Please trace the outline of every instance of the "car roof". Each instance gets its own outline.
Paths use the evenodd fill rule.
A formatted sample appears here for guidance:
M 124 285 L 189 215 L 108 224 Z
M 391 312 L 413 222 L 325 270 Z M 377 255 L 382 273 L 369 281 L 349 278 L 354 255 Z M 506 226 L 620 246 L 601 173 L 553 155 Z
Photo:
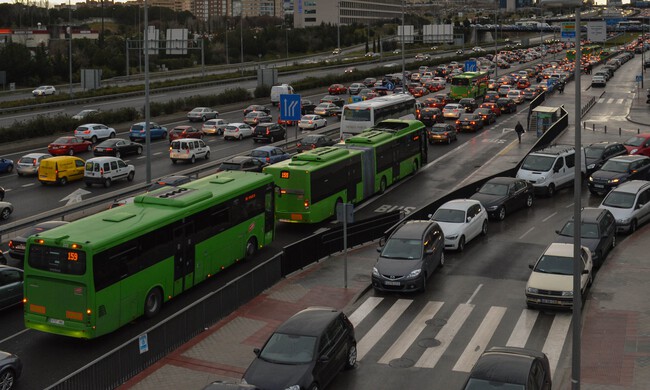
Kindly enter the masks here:
M 486 183 L 503 184 L 509 184 L 514 183 L 521 180 L 516 178 L 499 176 L 500 177 L 495 177 L 488 180 Z
M 493 348 L 483 353 L 476 363 L 469 377 L 474 378 L 507 383 L 526 384 L 528 380 L 528 374 L 532 364 L 536 358 L 543 358 L 537 351 L 515 348 Z
M 452 209 L 457 210 L 466 210 L 471 206 L 475 204 L 480 204 L 480 202 L 476 200 L 470 199 L 454 199 L 443 204 L 440 208 Z
M 28 157 L 35 158 L 43 156 L 51 156 L 50 154 L 46 153 L 29 153 L 22 156 L 21 157 L 21 158 Z
M 411 220 L 398 227 L 389 238 L 408 239 L 421 239 L 426 231 L 433 225 L 438 224 L 434 221 L 422 220 Z
M 103 156 L 99 157 L 94 157 L 87 160 L 85 161 L 90 162 L 94 162 L 113 161 L 120 160 L 122 159 L 112 156 Z
M 246 156 L 235 156 L 229 159 L 225 160 L 224 159 L 224 163 L 240 163 L 254 159 L 252 158 L 254 157 Z
M 326 328 L 333 320 L 339 316 L 340 312 L 334 308 L 322 307 L 310 307 L 295 314 L 287 320 L 276 329 L 276 333 L 291 334 L 317 337 L 321 335 Z
M 623 155 L 621 156 L 617 156 L 610 159 L 611 161 L 630 162 L 636 162 L 634 161 L 649 159 L 650 157 L 649 157 L 642 155 Z
M 190 128 L 193 126 L 185 125 L 178 125 L 180 126 L 175 126 L 172 130 L 172 131 L 175 130 L 185 130 Z
M 634 194 L 638 192 L 642 189 L 650 185 L 650 181 L 640 180 L 633 180 L 624 183 L 613 189 L 612 192 L 617 192 L 634 193 Z
M 601 148 L 603 149 L 610 145 L 619 144 L 619 142 L 607 141 L 598 141 L 600 142 L 596 142 L 589 145 L 586 147 L 595 148 Z
M 242 122 L 236 122 L 232 123 L 229 123 L 228 126 L 232 126 L 237 127 L 244 125 L 244 126 L 248 126 L 248 125 Z

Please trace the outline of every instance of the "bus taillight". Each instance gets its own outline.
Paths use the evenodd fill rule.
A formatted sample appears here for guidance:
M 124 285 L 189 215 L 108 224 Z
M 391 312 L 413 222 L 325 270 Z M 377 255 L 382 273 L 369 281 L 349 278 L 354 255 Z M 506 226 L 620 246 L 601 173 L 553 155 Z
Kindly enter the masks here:
M 309 200 L 307 198 L 304 202 L 304 206 L 307 210 L 309 208 L 310 204 Z
M 70 311 L 66 310 L 66 318 L 69 319 L 79 321 L 83 321 L 83 313 L 79 312 Z

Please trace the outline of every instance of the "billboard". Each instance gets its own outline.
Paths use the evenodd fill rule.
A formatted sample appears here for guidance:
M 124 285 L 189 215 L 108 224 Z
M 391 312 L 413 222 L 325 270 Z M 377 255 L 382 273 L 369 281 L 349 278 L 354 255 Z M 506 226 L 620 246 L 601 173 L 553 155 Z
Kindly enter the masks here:
M 454 39 L 453 28 L 453 24 L 442 24 L 438 25 L 423 25 L 423 43 L 453 43 Z
M 595 42 L 605 42 L 607 38 L 606 23 L 605 21 L 589 21 L 587 25 L 588 31 L 588 40 Z
M 402 36 L 404 39 L 404 43 L 413 43 L 414 41 L 414 26 L 412 25 L 407 25 L 403 26 L 404 32 L 402 35 L 402 25 L 398 26 L 397 35 L 398 42 L 402 43 Z
M 148 54 L 151 55 L 156 55 L 158 54 L 159 44 L 159 38 L 160 30 L 159 30 L 154 26 L 148 26 L 147 30 L 148 36 Z
M 171 55 L 186 55 L 188 48 L 188 29 L 167 29 L 166 38 L 166 54 Z

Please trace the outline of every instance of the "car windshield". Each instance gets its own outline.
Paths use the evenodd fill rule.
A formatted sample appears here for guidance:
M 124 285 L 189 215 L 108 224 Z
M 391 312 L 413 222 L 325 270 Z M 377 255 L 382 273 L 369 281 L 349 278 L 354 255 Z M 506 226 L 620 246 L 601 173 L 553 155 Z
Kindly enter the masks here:
M 609 160 L 602 166 L 601 170 L 606 171 L 618 173 L 627 173 L 629 169 L 629 163 L 627 162 L 617 161 L 613 160 Z
M 584 221 L 581 225 L 581 238 L 587 238 L 592 239 L 599 238 L 598 229 L 598 225 L 594 223 L 584 223 Z M 568 221 L 561 230 L 559 234 L 564 236 L 573 237 L 574 225 L 573 221 Z
M 131 128 L 132 131 L 139 131 L 144 129 L 144 125 L 136 124 L 138 125 L 133 125 Z
M 439 222 L 458 223 L 464 223 L 465 219 L 465 213 L 463 210 L 447 209 L 440 208 L 433 214 L 432 220 Z
M 65 144 L 69 143 L 70 139 L 69 138 L 61 137 L 59 138 L 58 138 L 52 143 L 57 144 Z
M 259 354 L 259 358 L 272 363 L 285 364 L 306 364 L 312 361 L 314 357 L 317 338 L 313 336 L 308 336 L 294 335 L 279 333 L 274 333 Z
M 448 131 L 448 129 L 447 127 L 443 125 L 444 126 L 435 126 L 435 125 L 431 128 L 431 132 L 444 132 Z
M 488 183 L 490 182 L 486 183 L 480 188 L 479 193 L 483 194 L 492 195 L 505 196 L 508 192 L 508 184 L 504 184 Z
M 591 158 L 595 159 L 600 158 L 602 154 L 604 149 L 603 148 L 595 147 L 587 147 L 583 150 L 585 151 L 585 155 L 587 158 Z
M 555 160 L 555 157 L 550 156 L 530 155 L 525 158 L 525 159 L 522 165 L 522 169 L 533 171 L 540 171 L 544 172 L 550 170 Z
M 269 154 L 269 152 L 260 150 L 254 150 L 251 152 L 251 156 L 254 157 L 267 157 Z
M 629 209 L 633 207 L 635 199 L 635 194 L 617 191 L 611 191 L 608 195 L 603 201 L 602 205 L 605 206 L 617 208 L 622 208 Z
M 391 238 L 386 243 L 381 253 L 381 257 L 393 259 L 402 259 L 407 260 L 420 259 L 422 252 L 422 244 L 421 240 L 413 239 Z
M 624 145 L 631 146 L 635 146 L 637 147 L 642 145 L 645 140 L 645 138 L 641 137 L 632 137 L 624 142 Z
M 541 273 L 563 275 L 573 275 L 573 259 L 570 257 L 564 257 L 549 255 L 543 255 L 540 259 L 535 266 L 534 271 Z
M 470 378 L 464 389 L 465 390 L 525 390 L 525 385 L 521 384 L 510 384 L 492 380 L 487 380 L 474 378 Z

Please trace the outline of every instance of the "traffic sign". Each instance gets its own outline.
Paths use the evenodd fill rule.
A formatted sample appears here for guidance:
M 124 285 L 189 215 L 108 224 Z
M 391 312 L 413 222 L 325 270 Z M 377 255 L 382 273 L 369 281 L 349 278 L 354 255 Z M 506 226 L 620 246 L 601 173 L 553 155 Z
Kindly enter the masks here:
M 464 64 L 464 71 L 467 72 L 473 72 L 477 71 L 477 62 L 474 60 L 466 60 Z
M 391 91 L 394 90 L 395 86 L 393 82 L 388 81 L 384 86 L 385 86 L 387 90 Z
M 286 121 L 297 121 L 301 119 L 301 96 L 298 94 L 280 94 L 280 119 Z
M 576 36 L 576 27 L 575 22 L 562 22 L 561 25 L 561 39 L 565 40 L 574 39 Z

